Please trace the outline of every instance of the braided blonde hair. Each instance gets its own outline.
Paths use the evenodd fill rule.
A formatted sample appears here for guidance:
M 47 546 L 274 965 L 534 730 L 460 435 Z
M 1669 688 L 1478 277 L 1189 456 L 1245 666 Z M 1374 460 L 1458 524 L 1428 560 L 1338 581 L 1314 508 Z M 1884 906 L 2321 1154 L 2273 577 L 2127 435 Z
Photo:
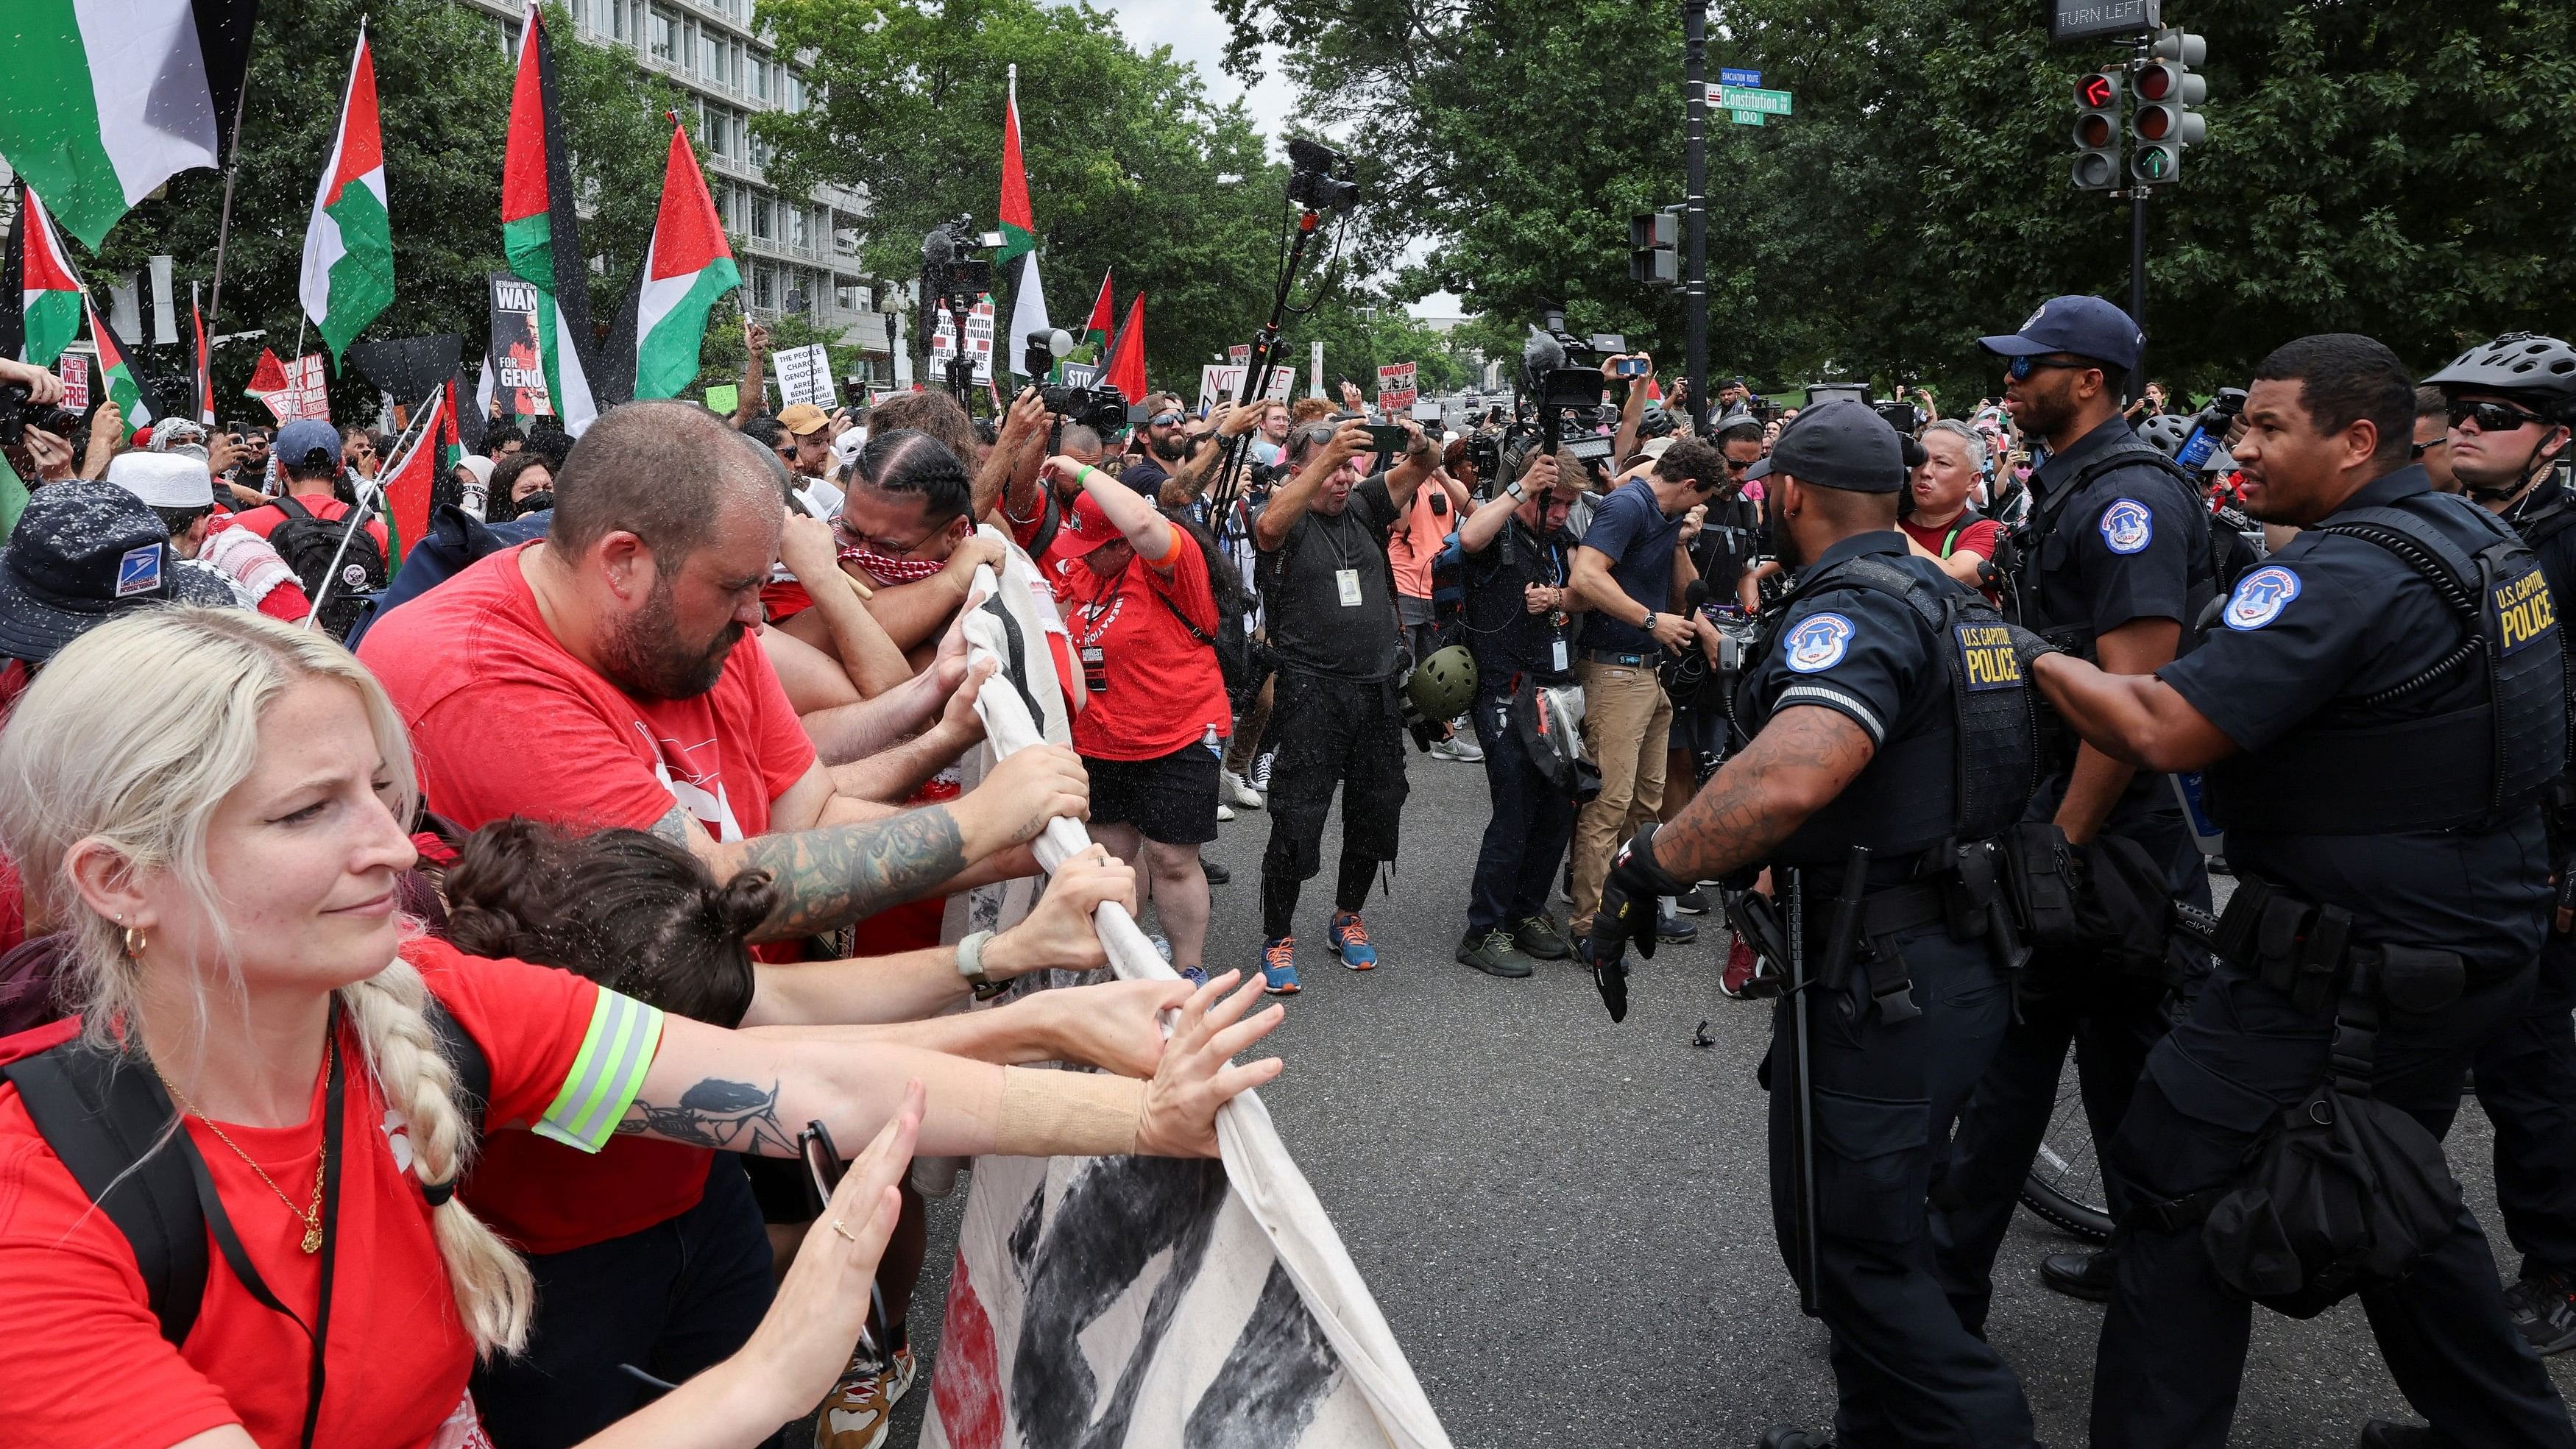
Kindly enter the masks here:
M 196 897 L 217 930 L 217 962 L 197 965 L 191 986 L 200 1038 L 208 1040 L 214 990 L 242 999 L 239 962 L 207 864 L 207 838 L 216 810 L 257 765 L 264 710 L 292 686 L 308 678 L 338 681 L 357 691 L 390 777 L 396 819 L 408 820 L 418 793 L 405 729 L 380 684 L 342 648 L 324 636 L 238 609 L 157 608 L 110 621 L 69 644 L 36 676 L 0 734 L 0 843 L 23 874 L 35 916 L 63 930 L 71 946 L 67 1004 L 80 1014 L 87 1040 L 106 1050 L 140 1052 L 139 1032 L 121 1040 L 116 1023 L 137 1020 L 143 964 L 125 954 L 117 924 L 89 907 L 73 886 L 67 859 L 81 841 L 100 841 L 139 871 L 163 871 Z M 451 1187 L 465 1170 L 474 1138 L 456 1101 L 457 1077 L 424 1016 L 429 994 L 418 972 L 397 957 L 376 974 L 337 991 L 385 1099 L 409 1120 L 413 1171 L 425 1188 Z M 465 1325 L 481 1352 L 516 1352 L 526 1338 L 533 1299 L 530 1271 L 518 1256 L 452 1194 L 432 1214 L 433 1230 Z

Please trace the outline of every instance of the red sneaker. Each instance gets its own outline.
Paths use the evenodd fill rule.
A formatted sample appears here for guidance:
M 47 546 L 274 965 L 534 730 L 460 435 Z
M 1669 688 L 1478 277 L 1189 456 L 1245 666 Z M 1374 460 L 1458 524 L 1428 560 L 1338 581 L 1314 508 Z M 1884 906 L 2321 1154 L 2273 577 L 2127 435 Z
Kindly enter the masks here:
M 1744 999 L 1747 988 L 1757 972 L 1758 960 L 1754 952 L 1741 937 L 1731 935 L 1729 951 L 1719 984 L 1723 994 L 1732 999 Z

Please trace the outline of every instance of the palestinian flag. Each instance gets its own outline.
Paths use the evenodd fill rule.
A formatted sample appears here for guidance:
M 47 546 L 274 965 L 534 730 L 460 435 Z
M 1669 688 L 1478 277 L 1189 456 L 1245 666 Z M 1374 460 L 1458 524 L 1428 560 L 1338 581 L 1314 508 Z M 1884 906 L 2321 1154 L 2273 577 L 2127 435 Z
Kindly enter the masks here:
M 116 402 L 122 413 L 126 436 L 130 440 L 136 430 L 152 421 L 152 415 L 146 403 L 138 380 L 127 361 L 124 348 L 116 339 L 111 328 L 96 313 L 94 307 L 85 307 L 96 353 L 99 376 L 94 385 L 103 391 L 107 399 Z
M 396 292 L 382 143 L 371 53 L 362 22 L 335 140 L 318 188 L 303 251 L 300 293 L 307 316 L 314 322 L 336 367 L 349 341 L 388 307 Z
M 448 425 L 447 389 L 453 384 L 438 386 L 413 414 L 408 434 L 394 445 L 393 454 L 377 477 L 392 546 L 387 563 L 396 566 L 409 546 L 427 536 L 435 482 L 444 469 L 442 441 Z
M 996 254 L 997 267 L 1020 259 L 1009 334 L 1002 340 L 1009 370 L 1017 374 L 1022 369 L 1028 337 L 1052 332 L 1037 266 L 1037 243 L 1024 170 L 1016 95 L 1016 65 L 1011 67 L 1004 130 L 999 217 L 1003 244 Z
M 0 267 L 0 355 L 14 356 L 37 366 L 50 367 L 79 333 L 82 316 L 81 286 L 41 201 L 21 180 L 18 190 L 20 206 L 8 236 L 5 265 Z
M 696 379 L 710 307 L 721 295 L 740 286 L 740 277 L 691 144 L 675 116 L 659 208 L 645 264 L 635 289 L 635 399 L 660 399 L 678 396 Z
M 64 228 L 94 250 L 125 212 L 181 169 L 217 166 L 237 111 L 257 0 L 7 0 L 7 43 L 0 52 L 0 148 L 14 170 L 49 198 Z
M 554 408 L 569 434 L 579 436 L 598 415 L 585 358 L 591 339 L 587 264 L 578 237 L 574 186 L 560 120 L 559 85 L 550 45 L 536 6 L 531 2 L 526 13 L 507 136 L 501 210 L 504 250 L 511 272 L 539 289 L 538 329 L 542 363 Z
M 1083 356 L 1094 359 L 1101 358 L 1108 343 L 1115 318 L 1112 296 L 1114 269 L 1104 273 L 1104 278 L 1089 316 L 1079 350 Z
M 1128 314 L 1111 343 L 1098 380 L 1101 385 L 1116 386 L 1131 404 L 1142 401 L 1148 389 L 1144 350 L 1144 294 L 1140 292 L 1133 300 Z

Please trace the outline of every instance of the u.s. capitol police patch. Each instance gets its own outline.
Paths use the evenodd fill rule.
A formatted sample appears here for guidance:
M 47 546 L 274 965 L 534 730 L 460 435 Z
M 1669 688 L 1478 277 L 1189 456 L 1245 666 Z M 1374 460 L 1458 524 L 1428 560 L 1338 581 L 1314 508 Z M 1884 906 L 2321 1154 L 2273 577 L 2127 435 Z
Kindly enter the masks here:
M 2154 524 L 2151 510 L 2133 499 L 2119 498 L 2107 507 L 2101 517 L 2099 528 L 2107 547 L 2116 554 L 2129 555 L 2143 551 L 2152 540 Z
M 2300 577 L 2286 567 L 2272 565 L 2257 569 L 2240 580 L 2223 611 L 2223 620 L 2229 628 L 2241 631 L 2259 630 L 2274 622 L 2301 591 Z
M 1832 668 L 1844 659 L 1855 631 L 1850 619 L 1838 613 L 1822 612 L 1803 619 L 1787 635 L 1784 641 L 1784 661 L 1792 672 L 1813 673 Z

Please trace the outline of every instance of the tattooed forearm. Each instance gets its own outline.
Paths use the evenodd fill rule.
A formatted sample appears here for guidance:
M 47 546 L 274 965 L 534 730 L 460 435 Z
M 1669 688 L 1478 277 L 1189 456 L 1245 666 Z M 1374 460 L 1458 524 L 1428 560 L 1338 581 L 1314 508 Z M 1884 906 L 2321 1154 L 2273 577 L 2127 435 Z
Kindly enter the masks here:
M 621 1135 L 652 1135 L 679 1142 L 722 1150 L 773 1156 L 795 1155 L 795 1138 L 777 1118 L 778 1082 L 765 1089 L 746 1083 L 708 1077 L 685 1090 L 675 1105 L 639 1100 L 632 1104 L 614 1131 Z
M 963 870 L 966 864 L 959 824 L 945 806 L 931 805 L 882 820 L 756 838 L 744 843 L 743 867 L 768 871 L 779 890 L 779 903 L 753 936 L 762 940 L 790 938 L 835 928 L 920 895 Z
M 687 847 L 691 844 L 691 835 L 688 826 L 691 818 L 685 807 L 676 804 L 649 828 L 650 833 L 672 844 Z
M 1682 880 L 1712 879 L 1763 861 L 1806 819 L 1841 792 L 1868 762 L 1874 752 L 1866 733 L 1850 718 L 1829 708 L 1801 705 L 1782 711 L 1696 795 L 1680 816 L 1656 834 L 1654 855 L 1664 870 Z

